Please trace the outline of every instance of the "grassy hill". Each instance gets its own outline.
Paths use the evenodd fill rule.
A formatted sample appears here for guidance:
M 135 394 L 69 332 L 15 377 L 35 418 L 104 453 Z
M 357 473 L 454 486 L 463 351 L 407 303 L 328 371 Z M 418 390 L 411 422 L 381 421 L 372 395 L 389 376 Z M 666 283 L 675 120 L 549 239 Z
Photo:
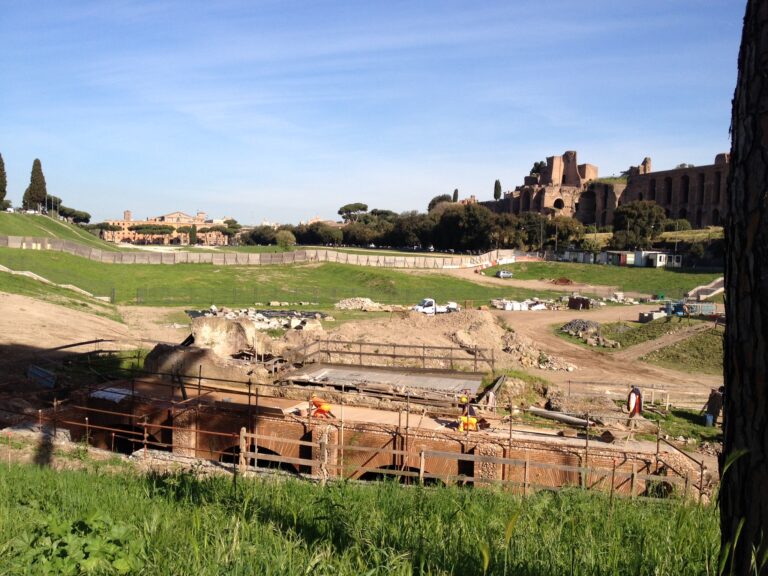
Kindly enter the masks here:
M 72 284 L 99 296 L 114 296 L 117 304 L 139 303 L 151 305 L 208 306 L 213 303 L 230 306 L 251 306 L 255 303 L 276 300 L 293 302 L 302 301 L 316 302 L 327 308 L 340 299 L 350 297 L 368 297 L 379 302 L 413 304 L 427 296 L 435 297 L 439 301 L 452 300 L 462 303 L 466 300 L 486 301 L 495 297 L 525 298 L 536 295 L 543 297 L 553 295 L 546 292 L 510 287 L 491 287 L 440 274 L 421 274 L 337 264 L 251 267 L 219 266 L 200 264 L 158 265 L 135 265 L 103 264 L 64 253 L 0 248 L 0 263 L 14 270 L 29 270 L 57 284 Z
M 273 574 L 396 575 L 566 574 L 570 575 L 621 574 L 684 576 L 717 573 L 719 534 L 717 507 L 670 501 L 618 500 L 577 490 L 539 493 L 525 498 L 493 489 L 403 487 L 392 482 L 371 484 L 333 483 L 325 486 L 289 479 L 239 479 L 236 485 L 227 477 L 197 477 L 192 473 L 140 476 L 132 472 L 96 473 L 31 466 L 0 466 L 0 555 L 7 574 Z M 85 450 L 77 454 L 81 466 L 91 464 Z
M 0 236 L 27 236 L 55 238 L 77 242 L 84 245 L 107 251 L 118 251 L 119 249 L 116 245 L 103 241 L 81 227 L 41 215 L 15 214 L 0 212 Z
M 28 296 L 65 307 L 106 317 L 118 321 L 122 321 L 114 306 L 88 297 L 71 290 L 49 285 L 30 278 L 0 272 L 0 292 L 4 292 Z
M 694 373 L 701 373 L 719 375 L 723 373 L 723 346 L 724 328 L 716 327 L 698 334 L 665 348 L 651 352 L 642 358 L 642 360 L 667 368 Z

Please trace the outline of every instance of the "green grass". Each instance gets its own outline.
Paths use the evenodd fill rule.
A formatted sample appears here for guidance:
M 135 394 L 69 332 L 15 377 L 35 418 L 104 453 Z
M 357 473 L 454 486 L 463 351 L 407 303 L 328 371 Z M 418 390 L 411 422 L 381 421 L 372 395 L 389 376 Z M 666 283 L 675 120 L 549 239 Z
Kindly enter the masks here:
M 722 239 L 724 236 L 724 229 L 721 227 L 712 227 L 707 227 L 709 228 L 675 231 L 665 232 L 661 234 L 661 239 L 668 242 L 676 240 L 682 242 L 705 242 L 712 240 Z
M 72 241 L 91 247 L 107 251 L 120 251 L 116 245 L 101 240 L 86 230 L 71 224 L 40 215 L 15 214 L 0 212 L 0 236 L 25 236 L 55 238 Z
M 206 248 L 187 246 L 179 246 L 177 250 L 187 252 L 198 252 L 202 253 L 221 252 L 261 253 L 280 253 L 290 251 L 292 250 L 290 248 L 286 249 L 275 245 L 242 245 L 238 246 L 218 246 L 210 248 Z
M 555 262 L 526 262 L 506 265 L 503 267 L 513 272 L 515 278 L 521 280 L 542 280 L 566 277 L 577 283 L 605 286 L 616 286 L 618 290 L 654 294 L 663 293 L 668 297 L 677 297 L 697 286 L 706 284 L 719 277 L 723 273 L 666 270 L 662 269 L 626 267 Z M 498 268 L 489 268 L 484 271 L 485 275 L 493 276 Z
M 715 427 L 707 427 L 703 425 L 704 416 L 697 411 L 679 408 L 674 408 L 662 415 L 646 410 L 644 411 L 643 416 L 647 419 L 658 423 L 662 433 L 674 438 L 682 436 L 688 439 L 693 439 L 699 441 L 722 442 L 722 429 Z
M 101 316 L 121 322 L 121 318 L 114 305 L 89 298 L 74 291 L 45 284 L 36 280 L 21 276 L 17 276 L 6 273 L 0 271 L 0 292 L 16 294 L 27 296 L 69 308 Z
M 701 320 L 691 319 L 683 319 L 676 317 L 665 317 L 647 323 L 625 322 L 601 324 L 601 329 L 603 337 L 619 342 L 624 348 L 659 338 L 668 333 L 677 331 L 702 322 Z
M 319 302 L 319 308 L 327 309 L 341 298 L 360 296 L 387 303 L 413 304 L 425 296 L 434 297 L 440 301 L 451 300 L 461 303 L 472 299 L 485 304 L 489 299 L 501 296 L 522 299 L 535 295 L 546 297 L 553 293 L 516 288 L 491 287 L 443 275 L 406 273 L 392 270 L 332 264 L 258 267 L 215 266 L 203 264 L 153 265 L 133 265 L 103 264 L 64 253 L 0 248 L 0 263 L 14 270 L 30 270 L 56 283 L 75 285 L 97 295 L 114 295 L 117 304 L 136 303 L 150 305 L 208 306 L 212 304 L 232 306 L 251 306 L 256 302 L 266 303 L 273 300 Z
M 223 477 L 197 479 L 191 473 L 143 477 L 127 474 L 91 474 L 34 467 L 2 466 L 0 474 L 0 552 L 5 573 L 101 573 L 217 575 L 221 574 L 446 575 L 513 574 L 517 575 L 574 574 L 697 575 L 714 572 L 719 543 L 717 507 L 687 505 L 677 501 L 611 501 L 605 496 L 577 491 L 545 492 L 524 499 L 491 489 L 405 488 L 391 482 L 372 485 L 330 484 L 325 487 L 294 480 L 232 481 Z
M 723 329 L 719 327 L 699 333 L 665 348 L 651 352 L 642 358 L 644 361 L 667 368 L 688 372 L 718 375 L 723 374 Z
M 615 184 L 619 183 L 620 184 L 627 184 L 628 178 L 624 176 L 611 176 L 609 177 L 602 177 L 589 181 L 596 183 Z

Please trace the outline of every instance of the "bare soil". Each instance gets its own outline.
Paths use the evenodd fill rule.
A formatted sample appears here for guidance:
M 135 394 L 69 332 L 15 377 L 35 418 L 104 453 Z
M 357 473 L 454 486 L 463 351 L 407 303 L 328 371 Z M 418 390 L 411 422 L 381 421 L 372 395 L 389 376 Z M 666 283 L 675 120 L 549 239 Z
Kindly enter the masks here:
M 461 269 L 443 269 L 433 272 L 443 274 L 447 274 L 478 283 L 496 286 L 514 287 L 545 291 L 570 293 L 575 292 L 586 294 L 609 297 L 619 290 L 617 286 L 593 285 L 576 283 L 566 284 L 557 284 L 551 281 L 541 280 L 522 280 L 514 278 L 502 279 L 475 272 L 475 268 L 465 268 Z M 648 298 L 648 294 L 637 292 L 624 292 L 626 297 L 635 298 Z M 420 270 L 419 273 L 425 272 Z
M 578 366 L 574 373 L 553 372 L 531 369 L 531 373 L 544 377 L 576 393 L 604 394 L 611 398 L 618 399 L 625 397 L 630 384 L 636 384 L 645 390 L 647 398 L 652 387 L 660 392 L 654 392 L 657 398 L 665 391 L 669 392 L 671 401 L 679 405 L 701 407 L 708 397 L 710 389 L 722 385 L 722 377 L 688 373 L 657 367 L 638 360 L 648 351 L 643 347 L 630 347 L 617 354 L 598 349 L 589 349 L 577 344 L 566 341 L 555 334 L 552 326 L 578 318 L 600 322 L 613 322 L 637 318 L 639 313 L 657 309 L 658 305 L 639 305 L 635 306 L 614 306 L 585 311 L 581 311 L 493 312 L 517 331 L 532 339 L 543 351 L 559 355 L 563 359 Z

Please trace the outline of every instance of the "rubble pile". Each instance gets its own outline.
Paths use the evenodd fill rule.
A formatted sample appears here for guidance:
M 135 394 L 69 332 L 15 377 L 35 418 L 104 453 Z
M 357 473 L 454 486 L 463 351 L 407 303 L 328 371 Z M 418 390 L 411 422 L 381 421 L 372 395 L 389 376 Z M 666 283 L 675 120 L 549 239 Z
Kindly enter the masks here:
M 407 307 L 396 305 L 386 305 L 378 303 L 368 298 L 355 297 L 355 298 L 342 299 L 333 306 L 339 310 L 356 310 L 368 312 L 381 311 L 385 312 L 402 311 L 407 310 Z
M 503 298 L 491 300 L 491 305 L 496 309 L 508 311 L 528 311 L 551 310 L 561 310 L 564 308 L 561 302 L 550 300 L 546 300 L 534 298 L 523 301 L 508 300 Z
M 546 370 L 561 371 L 573 371 L 576 366 L 544 352 L 535 347 L 532 341 L 528 338 L 517 334 L 513 332 L 506 332 L 502 338 L 502 348 L 504 352 L 512 355 L 519 364 L 525 368 L 537 368 Z
M 600 324 L 596 322 L 582 319 L 574 319 L 562 326 L 560 331 L 582 340 L 589 346 L 612 348 L 621 348 L 620 343 L 602 336 Z
M 627 305 L 635 305 L 641 303 L 633 298 L 625 296 L 624 292 L 616 292 L 610 297 L 604 297 L 601 299 L 605 302 L 619 303 Z
M 600 333 L 600 324 L 594 321 L 579 319 L 575 319 L 570 321 L 561 327 L 561 331 L 580 338 L 587 334 Z
M 193 317 L 220 318 L 228 320 L 251 320 L 256 330 L 262 331 L 275 330 L 295 330 L 316 331 L 323 330 L 320 320 L 333 321 L 332 317 L 322 313 L 290 310 L 288 311 L 260 310 L 253 308 L 231 309 L 212 305 L 207 311 L 189 315 Z

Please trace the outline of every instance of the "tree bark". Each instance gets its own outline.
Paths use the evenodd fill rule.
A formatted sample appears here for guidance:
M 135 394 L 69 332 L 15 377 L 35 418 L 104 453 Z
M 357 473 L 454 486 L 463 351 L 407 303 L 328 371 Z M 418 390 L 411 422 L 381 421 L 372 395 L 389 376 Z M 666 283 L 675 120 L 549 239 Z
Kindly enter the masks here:
M 726 309 L 725 357 L 724 449 L 721 461 L 721 488 L 720 497 L 722 554 L 727 556 L 726 573 L 768 575 L 768 362 L 768 0 L 748 0 L 738 63 L 738 79 L 733 103 L 732 124 L 732 144 L 728 182 L 728 214 L 726 228 Z

